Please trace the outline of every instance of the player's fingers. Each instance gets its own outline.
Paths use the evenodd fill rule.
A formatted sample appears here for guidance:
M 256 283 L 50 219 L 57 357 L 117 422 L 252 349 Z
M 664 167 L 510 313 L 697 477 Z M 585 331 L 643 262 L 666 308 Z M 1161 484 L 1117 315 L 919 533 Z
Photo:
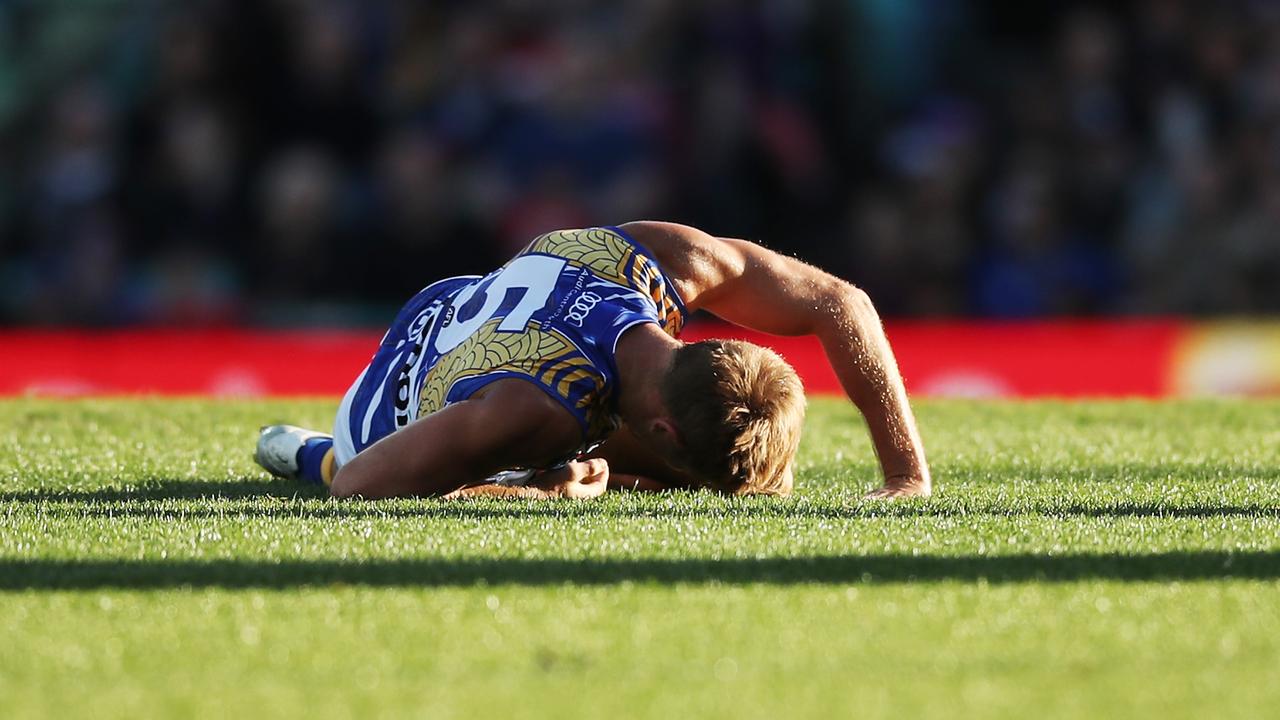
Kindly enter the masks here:
M 926 498 L 931 495 L 931 490 L 926 488 L 912 487 L 905 488 L 897 487 L 883 487 L 867 493 L 864 497 L 866 499 L 892 499 L 908 497 L 917 497 Z
M 602 458 L 593 458 L 584 462 L 584 476 L 580 478 L 580 482 L 588 483 L 601 482 L 607 482 L 609 475 L 609 469 L 607 461 Z
M 902 491 L 895 488 L 879 488 L 868 493 L 864 497 L 867 499 L 886 499 L 898 497 L 902 495 Z

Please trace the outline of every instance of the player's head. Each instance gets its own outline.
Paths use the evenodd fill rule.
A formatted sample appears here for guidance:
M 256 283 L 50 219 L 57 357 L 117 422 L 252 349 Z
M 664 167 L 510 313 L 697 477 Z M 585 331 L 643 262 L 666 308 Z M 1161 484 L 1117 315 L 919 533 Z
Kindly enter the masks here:
M 731 340 L 709 340 L 683 345 L 676 352 L 659 390 L 674 432 L 667 460 L 703 479 L 711 488 L 738 494 L 787 494 L 791 488 L 791 464 L 798 446 L 805 410 L 805 398 L 801 382 L 793 368 L 774 351 L 746 342 Z

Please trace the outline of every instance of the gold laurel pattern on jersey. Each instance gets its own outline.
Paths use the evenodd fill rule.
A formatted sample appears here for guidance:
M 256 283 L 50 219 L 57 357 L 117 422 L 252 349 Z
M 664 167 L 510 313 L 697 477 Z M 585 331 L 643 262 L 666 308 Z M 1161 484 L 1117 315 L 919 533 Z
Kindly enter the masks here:
M 631 279 L 625 276 L 624 271 L 634 249 L 621 236 L 601 228 L 555 231 L 539 237 L 529 246 L 529 251 L 546 253 L 564 258 L 577 266 L 586 266 L 600 277 L 627 287 Z
M 525 252 L 541 252 L 564 258 L 574 265 L 587 267 L 600 277 L 623 286 L 630 287 L 648 295 L 654 300 L 664 331 L 674 337 L 681 331 L 684 320 L 656 264 L 649 258 L 637 252 L 634 246 L 619 234 L 604 228 L 590 228 L 577 230 L 561 230 L 545 234 L 534 240 Z M 625 271 L 630 263 L 630 275 Z
M 594 388 L 576 400 L 582 410 L 602 403 L 603 378 L 593 371 L 590 363 L 567 338 L 557 332 L 528 327 L 522 332 L 501 332 L 497 330 L 501 317 L 488 321 L 455 348 L 439 358 L 425 377 L 419 397 L 419 416 L 425 415 L 443 408 L 450 388 L 459 380 L 493 372 L 514 372 L 531 377 L 547 387 L 554 387 L 560 396 L 570 400 L 572 382 L 586 378 L 593 379 Z M 554 377 L 564 370 L 566 376 L 556 383 Z

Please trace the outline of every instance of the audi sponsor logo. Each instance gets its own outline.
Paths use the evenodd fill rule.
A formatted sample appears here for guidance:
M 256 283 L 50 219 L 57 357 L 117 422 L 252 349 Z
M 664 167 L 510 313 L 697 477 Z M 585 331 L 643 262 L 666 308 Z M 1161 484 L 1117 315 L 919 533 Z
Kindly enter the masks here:
M 590 291 L 586 291 L 577 297 L 565 316 L 566 321 L 577 327 L 582 328 L 585 322 L 587 316 L 603 298 L 599 295 Z

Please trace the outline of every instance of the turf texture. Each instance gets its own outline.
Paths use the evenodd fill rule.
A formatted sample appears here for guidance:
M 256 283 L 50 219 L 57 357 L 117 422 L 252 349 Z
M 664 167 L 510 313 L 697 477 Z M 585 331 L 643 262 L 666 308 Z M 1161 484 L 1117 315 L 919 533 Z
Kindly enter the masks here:
M 917 408 L 939 491 L 932 499 L 890 503 L 860 499 L 875 480 L 874 460 L 856 412 L 835 400 L 813 400 L 793 499 L 727 499 L 702 493 L 616 494 L 594 502 L 434 501 L 339 502 L 260 473 L 249 459 L 257 426 L 274 420 L 328 427 L 333 400 L 273 402 L 193 400 L 0 401 L 0 718 L 25 717 L 555 717 L 751 718 L 802 717 L 1267 717 L 1280 708 L 1280 403 L 1259 401 L 1065 403 L 921 402 Z

